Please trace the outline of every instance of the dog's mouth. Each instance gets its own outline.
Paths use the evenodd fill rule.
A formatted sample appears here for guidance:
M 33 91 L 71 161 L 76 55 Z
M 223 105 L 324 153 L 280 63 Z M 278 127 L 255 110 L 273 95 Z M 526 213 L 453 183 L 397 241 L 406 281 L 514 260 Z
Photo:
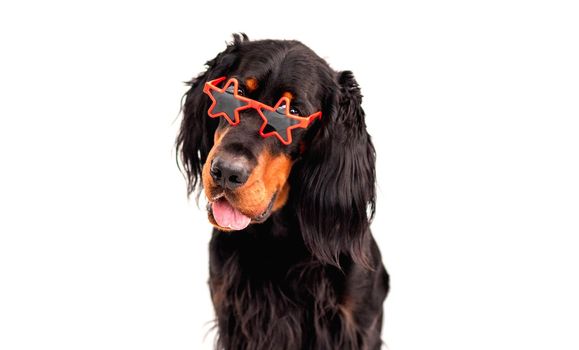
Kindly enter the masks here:
M 207 209 L 210 221 L 221 228 L 228 230 L 241 230 L 247 227 L 251 223 L 262 223 L 270 216 L 277 193 L 273 195 L 266 209 L 259 215 L 251 217 L 243 213 L 230 202 L 223 193 L 209 200 L 207 205 Z

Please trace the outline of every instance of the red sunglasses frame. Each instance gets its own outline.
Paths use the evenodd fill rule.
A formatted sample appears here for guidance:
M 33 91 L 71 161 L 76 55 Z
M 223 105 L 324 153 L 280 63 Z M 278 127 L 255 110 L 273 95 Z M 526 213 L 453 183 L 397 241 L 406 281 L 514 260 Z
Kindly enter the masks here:
M 212 101 L 212 103 L 208 110 L 209 117 L 216 118 L 223 116 L 232 127 L 240 123 L 240 118 L 239 111 L 252 108 L 257 110 L 263 121 L 258 133 L 264 138 L 276 136 L 282 144 L 287 145 L 292 144 L 292 130 L 298 128 L 306 128 L 316 119 L 321 119 L 322 114 L 320 110 L 306 117 L 290 114 L 290 99 L 286 97 L 281 97 L 275 106 L 271 107 L 264 103 L 242 96 L 238 95 L 239 83 L 236 78 L 229 78 L 223 88 L 218 88 L 216 85 L 226 80 L 226 77 L 219 77 L 219 78 L 206 82 L 202 91 L 209 96 Z M 264 109 L 275 112 L 284 102 L 286 106 L 285 111 L 285 117 L 299 121 L 299 123 L 290 126 L 286 128 L 287 141 L 275 130 L 264 134 L 264 130 L 268 123 L 267 117 L 263 114 L 262 109 Z M 232 83 L 234 86 L 234 98 L 247 104 L 239 107 L 234 110 L 233 120 L 224 112 L 212 113 L 217 102 L 211 93 L 212 90 L 223 94 Z

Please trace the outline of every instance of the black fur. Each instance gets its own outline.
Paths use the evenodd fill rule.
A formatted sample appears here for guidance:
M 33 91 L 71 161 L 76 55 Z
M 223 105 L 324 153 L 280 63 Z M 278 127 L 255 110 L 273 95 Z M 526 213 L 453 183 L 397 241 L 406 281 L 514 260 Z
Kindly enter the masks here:
M 309 128 L 296 133 L 298 139 L 286 148 L 274 138 L 261 139 L 251 121 L 232 128 L 227 135 L 230 148 L 240 147 L 250 154 L 258 154 L 266 146 L 275 153 L 285 152 L 295 160 L 288 182 L 291 188 L 287 204 L 261 224 L 252 224 L 242 231 L 227 233 L 214 229 L 210 247 L 210 286 L 217 318 L 218 336 L 216 348 L 232 350 L 245 349 L 379 349 L 381 345 L 382 305 L 389 288 L 388 276 L 382 264 L 380 254 L 369 228 L 375 209 L 375 152 L 365 125 L 360 90 L 351 72 L 335 72 L 320 58 L 298 41 L 249 41 L 246 36 L 234 35 L 234 41 L 221 53 L 207 63 L 207 71 L 191 81 L 183 107 L 184 116 L 176 143 L 188 181 L 189 194 L 198 188 L 202 168 L 213 145 L 213 134 L 224 122 L 207 117 L 208 99 L 202 92 L 203 85 L 207 80 L 222 76 L 259 76 L 264 83 L 259 89 L 259 100 L 268 103 L 275 101 L 281 91 L 294 91 L 301 97 L 294 102 L 305 115 L 321 109 L 323 118 Z

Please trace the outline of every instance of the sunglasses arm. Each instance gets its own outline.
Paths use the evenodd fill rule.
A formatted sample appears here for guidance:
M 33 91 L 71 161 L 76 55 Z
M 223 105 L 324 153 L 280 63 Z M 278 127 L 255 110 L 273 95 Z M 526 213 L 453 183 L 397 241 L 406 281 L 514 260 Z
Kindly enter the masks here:
M 304 119 L 300 122 L 300 127 L 307 128 L 313 121 L 317 119 L 321 120 L 321 116 L 322 116 L 321 112 L 317 112 Z

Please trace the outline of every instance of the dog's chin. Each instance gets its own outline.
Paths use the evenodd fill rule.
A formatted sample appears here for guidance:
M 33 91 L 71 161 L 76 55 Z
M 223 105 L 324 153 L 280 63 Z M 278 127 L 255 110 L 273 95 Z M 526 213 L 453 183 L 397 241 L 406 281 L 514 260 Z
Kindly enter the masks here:
M 209 200 L 207 205 L 208 217 L 211 224 L 222 231 L 237 231 L 242 230 L 251 224 L 261 223 L 267 220 L 271 214 L 276 195 L 275 193 L 270 200 L 265 210 L 256 216 L 244 214 L 242 209 L 234 206 L 230 200 L 228 200 L 226 195 L 221 195 Z

